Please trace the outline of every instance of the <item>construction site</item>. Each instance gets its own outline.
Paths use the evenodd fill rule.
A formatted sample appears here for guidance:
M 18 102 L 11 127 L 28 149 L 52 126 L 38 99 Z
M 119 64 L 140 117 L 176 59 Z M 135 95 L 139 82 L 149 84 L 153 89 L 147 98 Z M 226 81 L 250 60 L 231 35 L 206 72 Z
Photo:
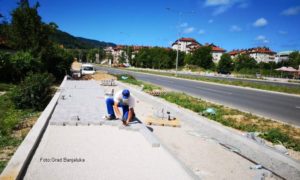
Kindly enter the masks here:
M 85 76 L 75 80 L 70 77 L 66 77 L 49 103 L 11 159 L 1 175 L 1 179 L 26 179 L 30 180 L 51 179 L 166 179 L 174 180 L 193 179 L 300 179 L 300 162 L 261 143 L 256 139 L 244 133 L 221 125 L 191 111 L 165 101 L 154 96 L 160 92 L 144 93 L 139 87 L 118 82 L 115 77 L 104 72 L 97 72 L 96 74 Z M 105 101 L 108 97 L 113 97 L 116 92 L 124 89 L 129 89 L 136 102 L 135 111 L 136 117 L 125 127 L 120 120 L 106 120 L 107 111 Z

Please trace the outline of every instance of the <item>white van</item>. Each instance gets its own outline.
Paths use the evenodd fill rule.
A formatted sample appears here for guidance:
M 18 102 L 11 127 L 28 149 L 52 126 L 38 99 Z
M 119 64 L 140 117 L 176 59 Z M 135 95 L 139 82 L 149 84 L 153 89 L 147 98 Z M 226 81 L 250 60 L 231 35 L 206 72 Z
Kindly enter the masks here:
M 82 64 L 81 67 L 80 72 L 81 70 L 81 75 L 91 75 L 95 74 L 96 71 L 95 70 L 94 66 L 91 64 Z

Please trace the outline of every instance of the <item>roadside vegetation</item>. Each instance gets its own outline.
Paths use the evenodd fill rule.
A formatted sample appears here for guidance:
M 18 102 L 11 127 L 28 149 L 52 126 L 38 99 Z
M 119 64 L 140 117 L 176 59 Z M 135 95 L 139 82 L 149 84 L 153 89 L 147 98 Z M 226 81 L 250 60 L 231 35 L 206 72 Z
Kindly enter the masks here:
M 290 54 L 288 61 L 278 63 L 272 62 L 267 63 L 263 62 L 258 63 L 255 59 L 245 54 L 238 55 L 237 57 L 233 58 L 228 54 L 224 53 L 221 57 L 220 61 L 216 64 L 212 61 L 213 58 L 211 54 L 212 50 L 210 46 L 202 46 L 190 54 L 186 54 L 182 52 L 179 52 L 178 61 L 178 69 L 182 69 L 192 71 L 215 72 L 223 74 L 234 74 L 238 77 L 242 77 L 257 78 L 257 73 L 260 76 L 283 77 L 292 77 L 292 73 L 282 73 L 275 70 L 276 69 L 283 66 L 290 66 L 294 68 L 298 69 L 300 64 L 300 53 L 296 51 Z M 176 65 L 176 51 L 171 49 L 156 47 L 151 48 L 147 47 L 143 47 L 139 52 L 135 54 L 134 58 L 130 59 L 130 64 L 135 67 L 141 68 L 160 69 L 162 70 L 167 69 L 174 69 Z M 126 51 L 126 47 L 122 50 Z
M 216 121 L 226 126 L 246 132 L 258 132 L 260 137 L 275 144 L 281 144 L 288 148 L 296 151 L 300 151 L 300 129 L 292 126 L 268 119 L 227 107 L 209 102 L 198 98 L 193 97 L 183 93 L 173 92 L 160 93 L 160 97 L 170 102 L 200 114 L 201 115 L 207 117 L 208 119 Z M 130 76 L 130 80 L 125 80 L 121 78 L 117 79 L 123 82 L 140 86 L 146 83 L 138 81 L 133 77 L 129 75 L 118 75 L 121 76 Z M 216 113 L 207 113 L 206 110 L 212 108 Z M 149 84 L 154 89 L 161 89 L 163 88 L 153 85 Z M 147 92 L 144 88 L 143 90 Z
M 0 174 L 7 163 L 29 131 L 34 124 L 40 113 L 48 103 L 52 96 L 54 83 L 59 83 L 68 72 L 74 56 L 73 51 L 65 49 L 50 40 L 49 36 L 56 30 L 57 26 L 53 23 L 43 23 L 38 13 L 39 4 L 37 2 L 34 6 L 30 6 L 28 1 L 20 1 L 16 9 L 11 12 L 10 22 L 7 22 L 5 18 L 0 17 L 0 35 L 1 39 L 0 50 Z
M 148 83 L 144 83 L 146 82 L 136 80 L 133 76 L 127 74 L 123 74 L 121 75 L 117 75 L 117 80 L 130 84 L 135 85 L 143 88 L 141 89 L 146 92 L 150 92 L 156 90 L 161 90 L 162 88 L 158 86 Z
M 295 87 L 281 86 L 268 84 L 264 84 L 252 82 L 249 82 L 241 80 L 232 81 L 224 79 L 218 79 L 206 77 L 200 77 L 202 76 L 197 77 L 193 76 L 178 74 L 177 77 L 179 78 L 195 80 L 209 82 L 236 86 L 247 87 L 264 90 L 279 92 L 294 94 L 300 94 L 300 87 Z M 160 75 L 175 77 L 175 74 L 173 73 L 167 73 L 154 71 L 148 70 L 140 70 L 128 69 L 126 70 L 133 71 L 147 73 L 153 74 Z

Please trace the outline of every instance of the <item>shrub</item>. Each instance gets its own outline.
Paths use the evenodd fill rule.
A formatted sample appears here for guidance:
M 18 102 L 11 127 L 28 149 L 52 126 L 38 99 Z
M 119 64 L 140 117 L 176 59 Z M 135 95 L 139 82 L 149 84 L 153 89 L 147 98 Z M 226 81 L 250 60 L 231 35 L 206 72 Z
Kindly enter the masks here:
M 17 108 L 31 108 L 37 110 L 42 110 L 48 103 L 51 97 L 52 93 L 52 91 L 51 86 L 54 81 L 54 79 L 53 75 L 46 73 L 41 74 L 37 73 L 39 74 L 29 74 L 21 84 L 13 89 L 11 94 L 11 98 Z
M 12 74 L 13 80 L 19 82 L 19 81 L 24 79 L 24 78 L 28 72 L 36 72 L 40 70 L 41 65 L 40 61 L 36 58 L 34 58 L 30 52 L 25 52 L 19 51 L 11 56 L 10 61 L 10 62 L 12 66 Z
M 287 134 L 283 133 L 280 129 L 276 128 L 277 129 L 271 129 L 267 132 L 262 135 L 262 137 L 263 137 L 268 140 L 274 143 L 283 142 L 281 143 L 287 142 L 291 139 L 290 138 Z

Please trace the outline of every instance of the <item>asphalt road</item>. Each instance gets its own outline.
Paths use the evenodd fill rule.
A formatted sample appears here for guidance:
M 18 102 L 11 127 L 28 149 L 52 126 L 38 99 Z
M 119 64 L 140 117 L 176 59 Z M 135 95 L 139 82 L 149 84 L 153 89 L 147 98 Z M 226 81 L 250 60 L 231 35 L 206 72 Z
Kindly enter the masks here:
M 300 97 L 261 91 L 254 90 L 243 88 L 234 87 L 221 85 L 210 84 L 202 82 L 198 82 L 181 79 L 176 79 L 168 77 L 126 71 L 118 69 L 114 69 L 103 67 L 97 67 L 98 70 L 104 70 L 110 72 L 108 73 L 117 74 L 124 73 L 133 75 L 140 80 L 145 81 L 189 94 L 198 97 L 211 101 L 235 108 L 255 114 L 267 117 L 285 122 L 291 124 L 295 125 L 300 126 Z

